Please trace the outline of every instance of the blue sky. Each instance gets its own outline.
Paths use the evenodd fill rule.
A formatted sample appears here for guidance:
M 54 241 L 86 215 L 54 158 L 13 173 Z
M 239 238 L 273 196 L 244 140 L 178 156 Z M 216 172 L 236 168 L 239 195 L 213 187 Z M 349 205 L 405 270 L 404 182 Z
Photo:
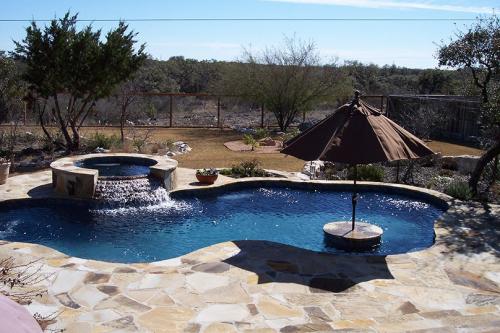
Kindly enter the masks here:
M 462 27 L 466 22 L 438 21 L 410 22 L 406 21 L 376 22 L 371 21 L 269 22 L 254 21 L 238 22 L 229 21 L 217 22 L 171 22 L 131 22 L 130 27 L 139 33 L 139 40 L 147 44 L 147 50 L 154 58 L 165 59 L 177 55 L 200 59 L 234 60 L 241 55 L 243 47 L 259 50 L 265 47 L 280 44 L 285 36 L 295 35 L 301 39 L 314 41 L 325 62 L 335 58 L 341 63 L 345 60 L 357 60 L 367 63 L 384 64 L 432 69 L 438 65 L 434 57 L 439 41 L 448 39 L 458 27 Z M 69 9 L 73 12 L 78 12 L 81 19 L 191 18 L 408 18 L 459 19 L 474 18 L 481 14 L 489 14 L 495 6 L 498 13 L 499 5 L 497 1 L 485 0 L 466 1 L 408 0 L 169 0 L 65 0 L 17 0 L 3 2 L 0 19 L 48 19 L 61 16 Z M 13 40 L 22 40 L 27 22 L 0 22 L 0 50 L 13 50 Z M 108 30 L 117 23 L 94 22 L 94 27 Z

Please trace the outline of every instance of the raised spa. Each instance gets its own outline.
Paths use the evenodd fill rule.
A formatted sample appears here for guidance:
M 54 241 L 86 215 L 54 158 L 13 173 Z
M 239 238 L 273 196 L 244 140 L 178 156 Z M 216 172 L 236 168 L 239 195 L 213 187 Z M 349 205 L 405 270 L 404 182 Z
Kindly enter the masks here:
M 351 208 L 351 194 L 344 191 L 300 189 L 272 186 L 202 193 L 172 192 L 173 199 L 154 206 L 131 206 L 114 208 L 70 200 L 37 201 L 32 199 L 0 204 L 0 239 L 43 244 L 72 256 L 117 262 L 149 262 L 176 257 L 216 243 L 240 240 L 267 240 L 311 250 L 333 253 L 345 253 L 327 245 L 324 239 L 323 226 L 328 221 L 349 219 Z M 424 200 L 404 195 L 379 192 L 363 192 L 360 197 L 358 214 L 359 218 L 381 227 L 384 231 L 381 244 L 362 253 L 370 255 L 381 255 L 396 254 L 425 249 L 434 243 L 434 222 L 443 211 L 443 207 Z
M 158 163 L 157 161 L 152 159 L 147 158 L 123 156 L 101 156 L 99 157 L 92 157 L 74 162 L 77 167 L 97 170 L 99 178 L 120 178 L 143 177 L 150 175 L 150 167 Z
M 52 174 L 52 182 L 54 190 L 60 194 L 67 196 L 90 199 L 95 197 L 96 186 L 99 180 L 127 180 L 138 178 L 150 177 L 160 181 L 163 187 L 168 190 L 174 189 L 175 183 L 175 172 L 177 165 L 177 161 L 165 157 L 142 154 L 114 153 L 116 154 L 92 154 L 66 157 L 55 161 L 51 164 Z

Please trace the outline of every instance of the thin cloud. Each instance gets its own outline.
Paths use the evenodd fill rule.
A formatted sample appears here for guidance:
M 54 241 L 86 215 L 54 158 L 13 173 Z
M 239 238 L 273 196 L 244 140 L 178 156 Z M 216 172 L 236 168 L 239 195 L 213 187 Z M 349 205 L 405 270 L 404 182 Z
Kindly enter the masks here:
M 213 42 L 202 42 L 198 43 L 194 42 L 193 43 L 181 42 L 151 42 L 147 45 L 157 46 L 172 47 L 193 48 L 212 49 L 241 49 L 241 45 L 233 43 Z
M 415 1 L 411 2 L 407 1 L 389 1 L 367 0 L 264 0 L 262 1 L 275 2 L 281 2 L 303 4 L 330 5 L 337 6 L 343 6 L 365 8 L 405 9 L 430 10 L 454 12 L 463 12 L 481 14 L 493 14 L 493 8 L 472 6 L 464 6 L 449 4 L 437 4 L 430 2 L 421 2 Z

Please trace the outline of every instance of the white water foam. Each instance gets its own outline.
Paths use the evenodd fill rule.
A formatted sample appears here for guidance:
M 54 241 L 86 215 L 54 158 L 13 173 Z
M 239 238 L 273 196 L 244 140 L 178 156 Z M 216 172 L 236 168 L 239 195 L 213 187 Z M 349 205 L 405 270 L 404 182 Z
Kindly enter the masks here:
M 95 198 L 102 204 L 95 210 L 93 210 L 94 213 L 110 215 L 124 215 L 139 211 L 150 211 L 155 212 L 160 211 L 184 211 L 192 208 L 186 203 L 174 200 L 169 195 L 166 189 L 162 187 L 161 183 L 157 180 L 150 178 L 138 178 L 136 179 L 112 180 L 99 180 L 96 187 Z

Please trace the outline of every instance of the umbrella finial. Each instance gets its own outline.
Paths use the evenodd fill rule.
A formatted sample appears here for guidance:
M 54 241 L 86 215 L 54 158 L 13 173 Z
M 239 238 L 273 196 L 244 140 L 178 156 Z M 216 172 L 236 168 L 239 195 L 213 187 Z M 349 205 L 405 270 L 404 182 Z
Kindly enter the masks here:
M 354 90 L 354 102 L 357 104 L 359 104 L 359 99 L 361 95 L 361 92 L 358 90 Z
M 354 97 L 350 105 L 351 111 L 352 112 L 354 108 L 354 106 L 358 106 L 360 105 L 359 100 L 361 94 L 359 90 L 354 90 Z

